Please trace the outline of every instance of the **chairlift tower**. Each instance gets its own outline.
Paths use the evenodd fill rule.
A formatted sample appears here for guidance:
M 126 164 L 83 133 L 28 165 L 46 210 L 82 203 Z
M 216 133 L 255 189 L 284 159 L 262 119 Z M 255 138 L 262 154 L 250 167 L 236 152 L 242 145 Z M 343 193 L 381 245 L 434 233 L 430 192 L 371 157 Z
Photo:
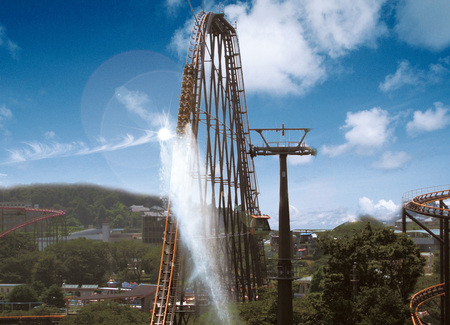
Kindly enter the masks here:
M 304 128 L 286 128 L 284 124 L 281 128 L 257 129 L 251 129 L 260 135 L 263 142 L 263 146 L 251 146 L 251 157 L 260 156 L 278 155 L 280 163 L 280 188 L 279 211 L 279 256 L 277 268 L 278 292 L 278 310 L 277 319 L 279 325 L 293 325 L 292 284 L 294 277 L 292 270 L 291 238 L 289 206 L 287 167 L 287 155 L 298 155 L 303 156 L 316 154 L 316 150 L 305 145 L 304 141 L 306 136 L 310 129 Z M 278 137 L 275 140 L 264 137 L 264 133 L 269 133 L 273 135 L 273 130 Z M 289 135 L 300 133 L 300 140 L 291 140 Z

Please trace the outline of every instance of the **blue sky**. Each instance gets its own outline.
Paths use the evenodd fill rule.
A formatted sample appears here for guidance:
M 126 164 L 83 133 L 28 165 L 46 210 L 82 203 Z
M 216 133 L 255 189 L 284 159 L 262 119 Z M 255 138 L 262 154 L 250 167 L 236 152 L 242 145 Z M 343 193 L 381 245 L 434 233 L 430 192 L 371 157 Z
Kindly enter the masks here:
M 424 1 L 339 0 L 334 1 L 292 0 L 258 0 L 245 2 L 223 1 L 219 4 L 206 0 L 205 11 L 223 11 L 237 28 L 240 44 L 250 124 L 250 128 L 307 127 L 313 129 L 306 138 L 307 144 L 318 149 L 317 157 L 290 158 L 288 169 L 292 228 L 330 228 L 368 213 L 384 221 L 398 214 L 403 194 L 409 190 L 449 183 L 450 90 L 450 3 L 446 0 Z M 188 1 L 10 1 L 2 3 L 0 13 L 0 187 L 39 183 L 90 183 L 142 193 L 157 194 L 161 192 L 158 130 L 164 125 L 173 126 L 177 114 L 181 72 L 185 61 L 193 17 Z M 273 228 L 278 228 L 278 160 L 271 157 L 256 157 L 255 162 L 260 191 L 261 211 L 270 215 Z M 201 10 L 201 1 L 191 1 L 196 14 Z

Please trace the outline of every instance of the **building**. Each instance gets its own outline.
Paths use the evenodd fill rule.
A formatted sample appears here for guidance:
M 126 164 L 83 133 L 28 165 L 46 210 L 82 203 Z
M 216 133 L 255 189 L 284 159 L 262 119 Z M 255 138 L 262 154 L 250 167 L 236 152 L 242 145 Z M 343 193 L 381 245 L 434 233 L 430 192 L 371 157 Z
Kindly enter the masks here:
M 126 290 L 122 289 L 121 292 L 107 292 L 101 288 L 88 295 L 77 297 L 71 297 L 67 300 L 68 304 L 68 310 L 70 313 L 70 304 L 72 303 L 76 306 L 84 305 L 101 301 L 113 301 L 129 305 L 134 308 L 136 308 L 148 313 L 151 311 L 153 304 L 157 287 L 157 285 L 141 284 L 130 290 Z
M 4 284 L 0 283 L 0 295 L 3 296 L 7 296 L 14 288 L 18 286 L 22 286 L 26 284 Z
M 71 240 L 81 238 L 85 238 L 91 240 L 101 241 L 106 242 L 116 242 L 122 240 L 132 240 L 141 239 L 141 233 L 124 233 L 124 229 L 120 228 L 115 228 L 111 229 L 108 221 L 102 224 L 102 228 L 92 228 L 72 233 L 67 236 L 67 240 Z
M 164 236 L 165 226 L 167 214 L 166 210 L 158 206 L 154 206 L 147 211 L 143 212 L 142 217 L 142 227 L 143 225 L 142 234 L 142 239 L 143 243 L 155 244 L 162 244 Z

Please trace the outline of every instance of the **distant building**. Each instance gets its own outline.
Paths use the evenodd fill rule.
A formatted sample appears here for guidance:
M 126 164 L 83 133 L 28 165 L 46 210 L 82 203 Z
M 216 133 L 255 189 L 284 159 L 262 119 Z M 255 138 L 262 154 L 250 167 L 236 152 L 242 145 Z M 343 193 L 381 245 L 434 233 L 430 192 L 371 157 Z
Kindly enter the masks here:
M 124 229 L 120 228 L 116 228 L 110 229 L 109 222 L 104 222 L 101 229 L 88 229 L 72 233 L 67 236 L 67 240 L 71 240 L 81 238 L 85 238 L 91 240 L 101 241 L 106 242 L 116 242 L 122 240 L 132 240 L 141 239 L 141 233 L 123 233 Z
M 70 290 L 80 294 L 70 296 L 66 295 L 67 309 L 70 314 L 72 304 L 76 306 L 83 306 L 90 303 L 94 303 L 100 301 L 115 301 L 121 304 L 126 304 L 131 307 L 136 308 L 150 314 L 156 291 L 157 285 L 141 284 L 136 286 L 131 289 L 107 288 L 97 288 L 94 290 L 86 291 L 85 294 L 81 294 L 81 288 L 70 288 Z
M 156 244 L 162 244 L 164 235 L 166 218 L 167 216 L 167 211 L 159 206 L 154 206 L 148 210 L 150 211 L 144 211 L 142 215 L 142 223 L 143 227 L 142 232 L 142 239 L 143 243 Z
M 4 202 L 0 202 L 0 206 L 2 207 L 17 208 L 32 208 L 32 205 L 31 200 L 26 200 L 28 201 L 16 201 Z
M 145 207 L 142 205 L 134 205 L 130 206 L 131 213 L 132 212 L 139 212 L 143 213 L 151 211 L 150 210 L 149 208 Z
M 26 285 L 24 284 L 1 284 L 0 282 L 0 295 L 6 296 L 7 295 L 16 287 Z

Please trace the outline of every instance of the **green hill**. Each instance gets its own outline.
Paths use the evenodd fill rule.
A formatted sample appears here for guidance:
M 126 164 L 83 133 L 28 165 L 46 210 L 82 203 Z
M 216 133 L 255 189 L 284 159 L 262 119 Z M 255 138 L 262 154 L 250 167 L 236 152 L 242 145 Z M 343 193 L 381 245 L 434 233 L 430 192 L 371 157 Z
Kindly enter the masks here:
M 48 209 L 65 210 L 69 226 L 87 226 L 89 225 L 100 226 L 104 220 L 109 220 L 112 227 L 126 227 L 135 228 L 140 226 L 140 218 L 137 213 L 133 213 L 128 209 L 132 205 L 142 205 L 149 207 L 162 204 L 161 199 L 155 196 L 136 194 L 116 189 L 112 189 L 88 184 L 37 184 L 28 186 L 20 186 L 0 189 L 0 202 L 23 201 L 31 201 L 33 206 L 37 204 L 41 208 Z

